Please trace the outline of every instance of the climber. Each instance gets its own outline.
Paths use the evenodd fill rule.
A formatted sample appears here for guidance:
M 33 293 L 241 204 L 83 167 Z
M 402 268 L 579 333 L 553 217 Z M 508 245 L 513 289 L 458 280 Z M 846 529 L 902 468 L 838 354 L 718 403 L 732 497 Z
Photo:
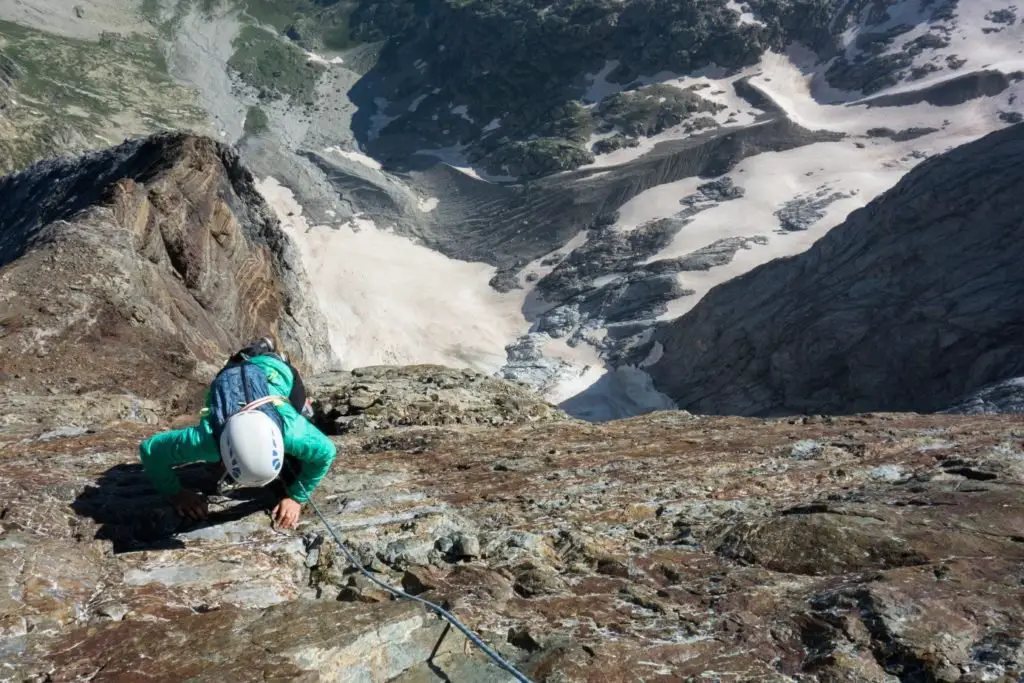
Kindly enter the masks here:
M 208 516 L 207 500 L 199 493 L 183 488 L 173 469 L 175 465 L 197 462 L 221 463 L 225 473 L 238 486 L 264 486 L 274 482 L 279 500 L 270 515 L 280 528 L 294 528 L 299 520 L 302 505 L 327 472 L 336 454 L 334 444 L 307 419 L 312 413 L 300 375 L 270 338 L 264 338 L 247 346 L 232 356 L 211 383 L 198 425 L 159 433 L 143 441 L 139 448 L 142 467 L 160 494 L 165 495 L 179 514 L 197 520 Z

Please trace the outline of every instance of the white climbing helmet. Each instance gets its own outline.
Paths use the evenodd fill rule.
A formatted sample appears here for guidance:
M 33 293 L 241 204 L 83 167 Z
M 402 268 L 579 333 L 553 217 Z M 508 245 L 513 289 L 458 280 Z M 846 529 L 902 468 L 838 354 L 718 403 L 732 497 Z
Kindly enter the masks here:
M 220 439 L 220 454 L 228 475 L 237 484 L 245 486 L 263 486 L 273 481 L 281 471 L 284 453 L 282 433 L 276 423 L 266 414 L 257 410 L 247 410 L 231 416 L 225 424 Z

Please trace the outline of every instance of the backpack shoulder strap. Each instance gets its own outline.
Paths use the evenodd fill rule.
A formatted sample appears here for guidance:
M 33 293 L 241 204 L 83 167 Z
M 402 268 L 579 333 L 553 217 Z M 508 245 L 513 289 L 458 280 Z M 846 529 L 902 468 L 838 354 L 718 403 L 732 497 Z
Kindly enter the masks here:
M 247 360 L 240 363 L 240 369 L 242 385 L 245 397 L 245 403 L 250 404 L 254 399 L 251 392 L 247 376 L 246 369 L 249 364 Z
M 301 414 L 305 406 L 307 396 L 305 387 L 299 372 L 290 362 L 285 361 L 292 374 L 293 380 L 292 386 L 289 394 L 288 401 L 295 410 Z

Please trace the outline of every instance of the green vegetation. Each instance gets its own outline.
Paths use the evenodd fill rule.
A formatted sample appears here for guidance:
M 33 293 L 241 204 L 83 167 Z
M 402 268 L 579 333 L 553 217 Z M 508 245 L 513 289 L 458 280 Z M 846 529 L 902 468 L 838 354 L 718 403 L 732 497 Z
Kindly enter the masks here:
M 160 0 L 142 0 L 140 7 L 140 10 L 147 19 L 154 23 L 158 22 L 160 17 Z
M 104 33 L 98 41 L 78 40 L 56 36 L 8 22 L 0 22 L 0 52 L 5 58 L 0 61 L 9 66 L 3 115 L 0 125 L 0 171 L 9 172 L 46 156 L 75 152 L 120 141 L 124 137 L 169 128 L 190 128 L 198 126 L 205 120 L 205 113 L 197 106 L 193 92 L 173 82 L 168 73 L 166 60 L 155 37 L 136 34 Z
M 257 106 L 253 106 L 248 109 L 244 125 L 244 130 L 247 134 L 258 135 L 268 130 L 269 126 L 269 120 L 267 115 L 264 110 Z
M 653 85 L 629 92 L 620 93 L 604 100 L 597 109 L 597 115 L 602 121 L 601 129 L 605 131 L 617 130 L 629 136 L 651 136 L 678 125 L 696 113 L 715 112 L 725 109 L 723 105 L 704 99 L 694 92 L 664 85 Z
M 473 147 L 467 153 L 471 158 L 532 159 L 546 150 L 555 155 L 549 166 L 557 171 L 584 158 L 595 125 L 631 136 L 649 135 L 692 118 L 704 106 L 696 95 L 658 96 L 648 100 L 626 96 L 609 105 L 603 116 L 579 105 L 587 85 L 580 75 L 599 72 L 611 59 L 619 63 L 606 80 L 626 88 L 639 78 L 665 72 L 685 73 L 713 64 L 731 70 L 755 64 L 766 49 L 780 49 L 795 38 L 816 46 L 829 43 L 832 20 L 863 8 L 863 2 L 846 3 L 839 0 L 748 0 L 747 4 L 761 22 L 739 24 L 740 13 L 717 0 L 361 0 L 350 16 L 353 37 L 364 42 L 387 40 L 392 44 L 375 67 L 382 84 L 381 96 L 393 101 L 396 90 L 403 101 L 437 90 L 413 112 L 398 111 L 392 130 L 414 129 L 407 119 L 440 122 L 453 102 L 467 107 L 479 125 L 474 135 L 459 138 Z M 409 58 L 421 57 L 418 94 L 408 76 Z M 501 130 L 484 135 L 481 129 L 494 119 L 501 119 Z M 432 144 L 446 146 L 444 127 L 438 125 Z M 549 142 L 531 142 L 537 136 Z
M 245 26 L 234 41 L 236 51 L 228 62 L 228 66 L 235 71 L 244 82 L 259 91 L 261 99 L 275 99 L 288 95 L 294 103 L 313 104 L 316 84 L 323 69 L 321 65 L 309 61 L 301 49 L 287 43 L 268 31 L 250 26 Z
M 559 139 L 544 138 L 532 140 L 512 142 L 499 148 L 485 159 L 488 173 L 495 175 L 507 175 L 527 180 L 537 178 L 557 172 L 575 169 L 580 166 L 594 161 L 593 155 L 575 144 Z
M 595 154 L 606 154 L 624 148 L 634 148 L 640 145 L 637 138 L 616 134 L 609 138 L 601 139 L 594 143 L 592 149 Z
M 266 28 L 270 28 L 308 50 L 343 50 L 360 44 L 351 38 L 350 17 L 357 3 L 351 0 L 176 0 L 169 14 L 163 13 L 160 0 L 141 0 L 141 13 L 167 37 L 172 36 L 177 22 L 190 11 L 196 10 L 205 15 L 211 15 L 218 11 L 236 10 L 250 23 Z
M 329 50 L 344 50 L 360 45 L 359 41 L 355 40 L 351 37 L 351 30 L 349 16 L 347 13 L 338 16 L 335 25 L 321 28 L 323 46 Z
M 273 27 L 283 33 L 298 19 L 303 15 L 307 15 L 317 12 L 318 4 L 309 0 L 242 0 L 238 4 L 253 18 L 259 22 Z
M 561 138 L 576 143 L 582 144 L 587 142 L 594 131 L 595 123 L 591 112 L 576 101 L 570 101 L 555 107 L 537 121 L 537 125 L 533 126 L 537 134 L 542 137 Z
M 233 0 L 235 4 L 256 22 L 273 28 L 309 50 L 343 50 L 359 44 L 350 35 L 350 16 L 356 4 L 350 0 L 330 2 L 318 2 L 314 0 Z

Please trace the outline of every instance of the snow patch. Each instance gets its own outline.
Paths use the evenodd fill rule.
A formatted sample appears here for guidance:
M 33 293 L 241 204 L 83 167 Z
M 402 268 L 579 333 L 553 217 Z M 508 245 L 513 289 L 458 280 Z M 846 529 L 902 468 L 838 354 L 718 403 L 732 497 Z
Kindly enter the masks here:
M 759 67 L 751 67 L 728 77 L 720 67 L 712 65 L 689 75 L 681 75 L 670 72 L 660 72 L 651 76 L 640 76 L 635 81 L 643 86 L 661 84 L 685 90 L 694 90 L 700 97 L 723 106 L 719 112 L 697 114 L 692 118 L 711 117 L 721 128 L 744 127 L 754 124 L 763 113 L 755 109 L 735 93 L 734 84 L 737 80 L 749 77 L 760 72 Z M 631 162 L 650 152 L 660 143 L 684 139 L 696 135 L 706 134 L 708 130 L 698 129 L 688 130 L 688 121 L 653 136 L 638 138 L 638 146 L 620 149 L 604 154 L 597 155 L 595 161 L 583 168 L 601 168 L 615 166 Z M 598 141 L 615 135 L 615 131 L 607 133 L 594 133 L 588 142 L 588 148 Z M 614 94 L 622 90 L 616 85 L 614 88 L 605 88 L 602 93 Z
M 337 146 L 325 148 L 325 152 L 335 154 L 349 160 L 378 171 L 382 169 L 382 165 L 376 160 L 369 156 L 356 151 L 344 150 Z
M 596 103 L 610 96 L 618 93 L 622 91 L 622 86 L 617 84 L 607 82 L 607 76 L 619 66 L 619 60 L 608 60 L 600 71 L 595 74 L 585 74 L 585 78 L 592 82 L 583 97 L 584 101 L 590 103 Z
M 526 302 L 524 310 L 528 319 L 533 320 L 551 308 L 551 304 L 546 303 L 537 295 L 533 293 L 534 283 L 549 275 L 566 256 L 587 242 L 588 231 L 582 230 L 561 247 L 538 258 L 523 267 L 520 277 L 520 284 L 530 292 Z
M 314 52 L 306 51 L 307 59 L 307 63 L 315 63 L 327 66 L 340 64 L 344 61 L 342 57 L 338 56 L 328 59 Z
M 516 178 L 505 175 L 491 175 L 469 163 L 464 154 L 465 145 L 457 145 L 445 148 L 423 149 L 417 150 L 414 154 L 434 157 L 451 167 L 477 180 L 491 183 L 514 182 Z
M 899 107 L 880 107 L 872 108 L 857 102 L 845 104 L 823 104 L 816 97 L 813 74 L 804 73 L 787 54 L 767 52 L 759 64 L 759 72 L 751 77 L 749 82 L 783 109 L 788 117 L 801 126 L 816 130 L 825 130 L 861 135 L 871 128 L 889 128 L 897 131 L 913 127 L 945 128 L 950 121 L 955 121 L 955 131 L 979 137 L 999 128 L 998 112 L 1007 108 L 999 98 L 979 98 L 955 107 L 939 107 L 924 103 Z M 918 90 L 925 87 L 924 82 L 918 81 L 910 86 L 886 91 L 893 92 Z M 1008 94 L 1024 94 L 1024 85 L 1018 83 L 1013 85 Z M 1024 68 L 1024 59 L 1017 65 Z
M 409 106 L 407 111 L 411 112 L 415 112 L 423 101 L 430 95 L 424 94 L 416 97 Z
M 765 153 L 746 159 L 728 174 L 745 192 L 744 197 L 721 203 L 695 216 L 667 247 L 648 261 L 677 258 L 694 252 L 723 238 L 768 236 L 767 244 L 739 250 L 730 263 L 703 271 L 680 273 L 680 282 L 696 293 L 671 303 L 661 320 L 670 320 L 687 312 L 713 287 L 770 260 L 803 252 L 827 231 L 845 220 L 848 214 L 890 188 L 924 158 L 975 139 L 984 132 L 968 130 L 949 130 L 902 143 L 885 140 L 858 148 L 853 140 L 822 143 L 787 151 Z M 617 229 L 630 230 L 651 221 L 676 215 L 681 210 L 680 200 L 696 192 L 696 187 L 706 181 L 696 178 L 690 178 L 658 186 L 640 194 L 621 208 Z M 814 194 L 822 188 L 849 195 L 829 205 L 821 218 L 806 230 L 781 233 L 779 219 L 775 214 L 786 202 L 796 197 Z
M 726 8 L 734 11 L 739 14 L 739 25 L 752 25 L 765 26 L 764 22 L 757 19 L 754 14 L 746 10 L 740 3 L 735 0 L 727 0 L 726 4 Z
M 384 113 L 390 105 L 390 101 L 385 98 L 378 97 L 373 99 L 376 107 L 376 111 L 370 118 L 370 128 L 368 132 L 369 139 L 375 139 L 379 137 L 382 130 L 399 117 L 395 116 L 390 116 Z
M 438 197 L 428 197 L 426 198 L 421 198 L 418 203 L 419 210 L 426 213 L 435 210 L 439 203 Z
M 465 105 L 460 105 L 451 108 L 450 111 L 454 114 L 459 116 L 465 120 L 471 123 L 475 123 L 474 119 L 468 115 L 468 107 Z

